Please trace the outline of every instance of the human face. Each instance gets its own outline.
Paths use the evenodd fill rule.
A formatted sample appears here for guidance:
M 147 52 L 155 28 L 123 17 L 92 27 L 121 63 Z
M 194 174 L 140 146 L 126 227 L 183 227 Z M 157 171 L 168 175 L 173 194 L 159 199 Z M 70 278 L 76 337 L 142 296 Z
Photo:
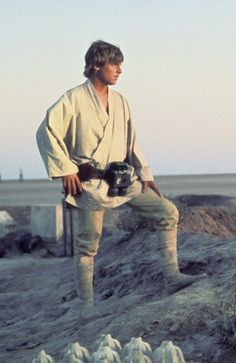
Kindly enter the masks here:
M 117 64 L 107 63 L 101 67 L 97 68 L 98 69 L 95 68 L 96 73 L 95 74 L 96 78 L 102 83 L 106 86 L 116 84 L 117 81 L 119 76 L 122 72 L 121 68 L 121 64 Z

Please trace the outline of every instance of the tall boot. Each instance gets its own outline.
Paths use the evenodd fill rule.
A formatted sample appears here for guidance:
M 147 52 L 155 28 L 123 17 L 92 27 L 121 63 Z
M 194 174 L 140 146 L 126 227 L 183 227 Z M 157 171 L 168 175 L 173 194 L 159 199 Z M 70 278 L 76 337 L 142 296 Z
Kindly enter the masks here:
M 98 317 L 99 315 L 97 311 L 94 306 L 93 282 L 94 260 L 92 256 L 85 255 L 81 256 L 75 256 L 75 276 L 78 298 L 79 296 L 79 314 L 80 320 L 89 320 Z
M 86 255 L 82 256 L 79 256 L 77 262 L 76 260 L 77 266 L 75 266 L 76 270 L 76 282 L 77 292 L 80 300 L 83 305 L 93 305 L 93 278 L 94 262 L 94 258 L 91 256 Z
M 184 274 L 179 271 L 179 267 L 177 255 L 177 229 L 169 231 L 162 230 L 158 232 L 158 249 L 160 257 L 162 272 L 164 277 L 166 289 L 166 294 L 171 294 L 188 286 L 208 276 L 205 273 L 193 276 Z

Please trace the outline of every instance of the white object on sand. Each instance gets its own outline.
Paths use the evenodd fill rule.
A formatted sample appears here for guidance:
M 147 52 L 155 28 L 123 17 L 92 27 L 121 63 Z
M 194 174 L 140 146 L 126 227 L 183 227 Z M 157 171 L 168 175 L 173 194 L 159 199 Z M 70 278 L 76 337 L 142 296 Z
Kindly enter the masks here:
M 74 355 L 68 356 L 70 355 L 66 356 L 65 356 L 62 361 L 59 362 L 64 363 L 83 363 L 83 360 L 80 360 L 78 357 L 77 359 Z
M 124 357 L 123 359 L 123 363 L 152 363 L 152 359 L 148 356 L 139 351 L 135 351 L 135 350 L 131 352 L 130 351 L 129 355 Z
M 3 238 L 4 236 L 12 231 L 16 224 L 16 223 L 12 217 L 5 211 L 0 211 L 0 238 Z
M 132 337 L 129 343 L 125 344 L 124 348 L 123 346 L 122 357 L 124 358 L 131 355 L 132 352 L 137 351 L 149 357 L 153 356 L 152 355 L 152 352 L 151 347 L 149 343 L 143 341 L 141 337 L 135 338 L 136 337 Z
M 163 341 L 160 347 L 155 349 L 153 353 L 153 363 L 186 363 L 181 349 L 173 344 L 172 341 Z
M 68 348 L 65 348 L 63 352 L 62 363 L 89 363 L 90 361 L 90 355 L 87 349 L 88 348 L 83 347 L 78 343 L 80 342 L 76 342 L 74 343 L 69 343 L 67 347 Z
M 115 351 L 109 347 L 100 345 L 99 349 L 91 355 L 91 363 L 121 363 L 120 355 Z
M 44 350 L 43 350 L 39 352 L 38 356 L 34 359 L 33 359 L 32 363 L 55 363 L 55 361 L 50 355 L 46 354 Z
M 116 339 L 112 338 L 111 334 L 101 334 L 100 338 L 95 342 L 95 350 L 98 350 L 101 345 L 103 346 L 107 346 L 114 350 L 115 351 L 120 354 L 122 350 L 122 348 L 120 342 Z

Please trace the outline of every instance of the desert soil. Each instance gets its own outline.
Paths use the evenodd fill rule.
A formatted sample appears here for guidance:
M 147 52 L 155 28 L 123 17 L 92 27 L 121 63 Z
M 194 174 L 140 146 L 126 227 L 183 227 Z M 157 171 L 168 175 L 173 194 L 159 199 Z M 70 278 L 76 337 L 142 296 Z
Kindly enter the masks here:
M 94 283 L 97 307 L 101 317 L 80 324 L 78 317 L 78 306 L 73 277 L 73 261 L 71 257 L 53 257 L 45 247 L 28 253 L 22 252 L 19 242 L 20 235 L 10 235 L 1 242 L 1 246 L 5 246 L 6 256 L 0 259 L 0 307 L 1 322 L 0 337 L 0 363 L 30 363 L 39 351 L 43 349 L 54 357 L 58 363 L 62 351 L 68 343 L 78 341 L 92 352 L 96 340 L 102 333 L 109 333 L 123 344 L 127 343 L 131 337 L 141 337 L 150 344 L 153 350 L 165 340 L 171 340 L 182 349 L 187 363 L 220 363 L 236 362 L 236 302 L 235 298 L 236 284 L 236 198 L 217 196 L 191 196 L 179 196 L 175 201 L 180 210 L 181 214 L 178 248 L 181 271 L 190 274 L 206 272 L 209 277 L 170 296 L 165 296 L 163 278 L 158 264 L 156 232 L 156 226 L 138 217 L 125 207 L 109 212 L 106 217 L 100 250 L 96 258 Z M 18 219 L 23 218 L 27 230 L 27 212 L 23 215 L 19 212 Z M 18 233 L 23 233 L 22 226 Z

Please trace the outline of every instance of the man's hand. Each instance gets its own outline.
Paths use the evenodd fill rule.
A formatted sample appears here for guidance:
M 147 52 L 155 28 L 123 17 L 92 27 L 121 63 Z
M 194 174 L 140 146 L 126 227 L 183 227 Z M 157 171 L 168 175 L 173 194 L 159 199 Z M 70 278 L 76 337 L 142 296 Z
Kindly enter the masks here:
M 161 198 L 163 197 L 163 196 L 154 181 L 143 181 L 142 184 L 142 191 L 143 193 L 147 192 L 147 189 L 150 188 Z
M 82 192 L 83 188 L 79 178 L 77 174 L 74 174 L 65 176 L 62 177 L 63 187 L 66 192 L 66 194 L 76 195 Z

